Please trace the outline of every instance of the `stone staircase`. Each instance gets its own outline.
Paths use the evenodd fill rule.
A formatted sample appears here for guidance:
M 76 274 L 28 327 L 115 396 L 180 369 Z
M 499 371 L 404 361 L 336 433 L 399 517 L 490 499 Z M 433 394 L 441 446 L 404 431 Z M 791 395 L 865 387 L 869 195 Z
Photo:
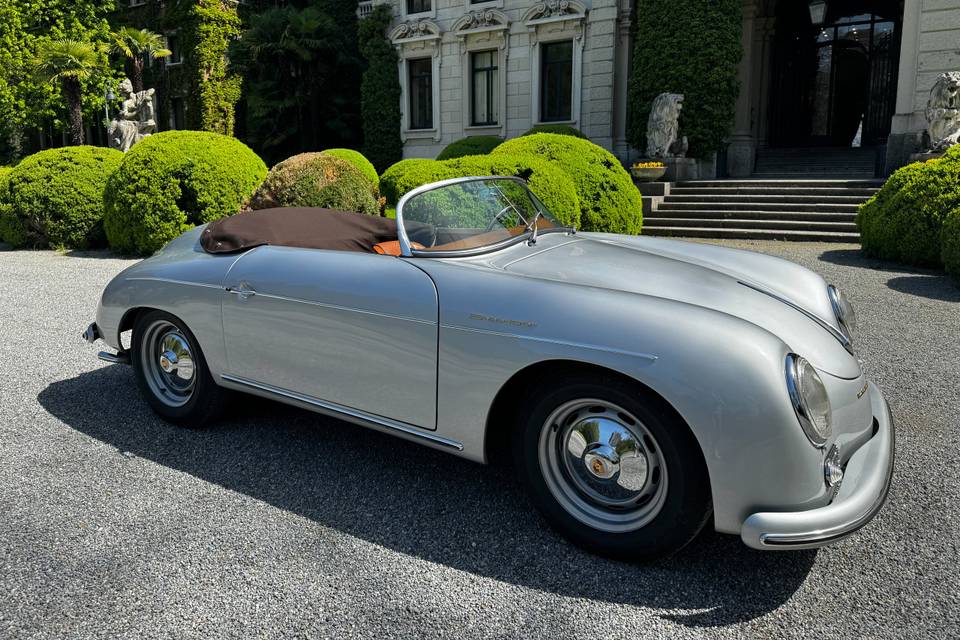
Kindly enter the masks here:
M 771 239 L 780 240 L 841 242 L 859 242 L 859 235 L 854 221 L 859 206 L 878 190 L 883 181 L 868 179 L 800 179 L 794 177 L 786 179 L 717 180 L 681 182 L 665 186 L 663 195 L 652 199 L 649 211 L 645 213 L 643 233 L 647 235 L 706 238 Z

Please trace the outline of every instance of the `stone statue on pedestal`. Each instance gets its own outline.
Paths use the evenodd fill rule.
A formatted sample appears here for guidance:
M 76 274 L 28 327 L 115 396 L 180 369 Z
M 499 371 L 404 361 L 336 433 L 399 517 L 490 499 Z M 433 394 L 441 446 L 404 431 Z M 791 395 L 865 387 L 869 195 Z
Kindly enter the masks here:
M 682 109 L 684 97 L 682 94 L 662 93 L 654 100 L 648 120 L 647 135 L 647 157 L 652 158 L 684 157 L 688 148 L 687 137 L 679 137 L 679 117 Z
M 926 134 L 928 150 L 932 152 L 943 152 L 953 146 L 960 144 L 960 72 L 946 72 L 939 76 L 931 91 L 926 107 L 925 114 L 928 124 Z
M 111 121 L 108 129 L 109 145 L 124 152 L 128 151 L 132 146 L 147 136 L 156 131 L 154 96 L 155 90 L 153 88 L 138 92 L 134 92 L 130 79 L 125 79 L 120 83 L 119 90 L 123 101 L 118 116 Z

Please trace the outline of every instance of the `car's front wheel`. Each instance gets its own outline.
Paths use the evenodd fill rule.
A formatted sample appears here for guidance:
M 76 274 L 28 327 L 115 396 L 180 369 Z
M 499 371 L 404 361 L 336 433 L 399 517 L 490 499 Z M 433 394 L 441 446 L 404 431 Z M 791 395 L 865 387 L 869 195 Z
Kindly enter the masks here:
M 529 390 L 515 435 L 514 452 L 518 473 L 536 507 L 559 533 L 591 552 L 627 560 L 652 558 L 672 554 L 692 540 L 710 518 L 712 506 L 708 476 L 699 446 L 687 426 L 658 396 L 617 376 L 572 372 L 559 383 L 542 383 Z
M 135 321 L 132 334 L 131 359 L 138 385 L 155 412 L 165 420 L 183 426 L 200 427 L 218 417 L 226 404 L 227 392 L 213 381 L 197 340 L 184 323 L 176 317 L 160 311 L 143 312 Z

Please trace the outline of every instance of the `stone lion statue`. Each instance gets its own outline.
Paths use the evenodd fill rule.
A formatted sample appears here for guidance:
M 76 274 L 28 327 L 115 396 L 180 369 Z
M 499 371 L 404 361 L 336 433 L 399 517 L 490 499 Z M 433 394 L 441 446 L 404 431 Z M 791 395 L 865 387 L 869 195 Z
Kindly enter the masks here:
M 946 72 L 939 76 L 930 93 L 925 112 L 928 123 L 927 133 L 930 150 L 936 152 L 945 150 L 960 143 L 960 72 Z
M 682 94 L 662 93 L 654 100 L 648 120 L 647 135 L 647 156 L 651 158 L 684 157 L 688 146 L 686 137 L 679 138 L 679 118 L 683 105 L 684 96 Z

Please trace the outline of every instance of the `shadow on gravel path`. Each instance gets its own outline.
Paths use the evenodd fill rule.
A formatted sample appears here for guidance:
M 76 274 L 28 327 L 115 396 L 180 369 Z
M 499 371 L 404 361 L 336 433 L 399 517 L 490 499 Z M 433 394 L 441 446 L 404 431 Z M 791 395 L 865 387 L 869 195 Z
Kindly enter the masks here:
M 706 532 L 677 557 L 644 566 L 605 560 L 566 544 L 536 516 L 507 469 L 477 465 L 394 438 L 300 410 L 251 398 L 240 402 L 241 411 L 206 430 L 174 428 L 155 417 L 140 396 L 129 369 L 118 364 L 48 385 L 37 397 L 42 406 L 68 426 L 116 448 L 119 456 L 132 454 L 247 495 L 339 531 L 412 556 L 515 585 L 569 597 L 663 609 L 662 616 L 687 626 L 708 627 L 747 621 L 774 610 L 787 601 L 803 583 L 814 562 L 816 552 L 764 553 L 749 550 L 737 537 Z

